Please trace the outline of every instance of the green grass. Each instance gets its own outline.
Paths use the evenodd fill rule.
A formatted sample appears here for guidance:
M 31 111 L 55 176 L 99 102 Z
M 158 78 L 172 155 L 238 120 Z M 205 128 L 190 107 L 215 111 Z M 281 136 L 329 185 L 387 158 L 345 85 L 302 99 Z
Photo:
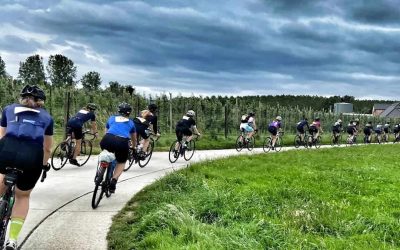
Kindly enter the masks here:
M 131 200 L 121 212 L 115 216 L 108 235 L 109 249 L 400 249 L 400 165 L 397 155 L 400 149 L 400 145 L 369 145 L 369 146 L 296 151 L 227 158 L 193 165 L 189 168 L 173 173 L 145 188 Z

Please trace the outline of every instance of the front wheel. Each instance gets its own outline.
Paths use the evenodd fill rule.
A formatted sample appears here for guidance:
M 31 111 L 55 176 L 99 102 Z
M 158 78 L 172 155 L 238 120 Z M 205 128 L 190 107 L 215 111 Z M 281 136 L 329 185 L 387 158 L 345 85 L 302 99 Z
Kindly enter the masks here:
M 122 171 L 128 171 L 131 167 L 135 161 L 135 153 L 133 148 L 130 148 L 128 154 L 128 159 L 124 167 L 124 170 Z
M 321 144 L 321 136 L 318 136 L 316 139 L 314 144 L 316 148 L 320 148 Z
M 179 150 L 181 147 L 181 143 L 176 140 L 176 141 L 173 142 L 170 148 L 169 153 L 169 161 L 172 163 L 176 162 L 179 157 Z M 178 142 L 178 145 L 179 143 L 178 150 L 175 149 L 175 148 Z
M 267 153 L 268 152 L 272 149 L 271 148 L 272 138 L 271 137 L 267 137 L 264 142 L 263 145 L 263 151 Z
M 279 137 L 278 137 L 275 144 L 275 151 L 277 152 L 281 151 L 283 142 L 281 138 Z
M 249 151 L 253 150 L 255 143 L 255 139 L 252 135 L 252 137 L 250 137 L 248 142 L 247 143 L 247 148 Z
M 141 158 L 139 158 L 139 162 L 138 163 L 141 168 L 145 167 L 149 162 L 152 156 L 152 155 L 154 148 L 154 141 L 155 140 L 151 139 L 148 146 L 143 159 Z
M 187 146 L 184 152 L 184 158 L 187 162 L 188 161 L 193 157 L 195 150 L 195 141 L 193 140 L 189 141 L 191 142 L 187 142 Z
M 85 165 L 88 161 L 92 153 L 92 142 L 88 140 L 82 140 L 81 145 L 80 156 L 77 157 L 77 161 L 79 162 L 80 166 L 81 166 Z
M 235 146 L 237 151 L 240 152 L 243 148 L 244 137 L 241 135 L 236 139 L 236 143 Z
M 301 140 L 301 136 L 300 135 L 296 135 L 294 139 L 294 146 L 295 148 L 299 148 L 301 145 L 302 141 Z
M 52 154 L 51 159 L 51 165 L 53 169 L 57 171 L 64 167 L 67 162 L 68 158 L 68 144 L 65 142 L 60 142 L 62 143 L 58 144 Z
M 5 218 L 7 217 L 7 211 L 8 203 L 2 199 L 0 201 L 0 215 L 2 220 L 0 222 L 0 248 L 3 249 L 5 238 L 7 232 L 7 228 L 9 220 L 9 219 Z

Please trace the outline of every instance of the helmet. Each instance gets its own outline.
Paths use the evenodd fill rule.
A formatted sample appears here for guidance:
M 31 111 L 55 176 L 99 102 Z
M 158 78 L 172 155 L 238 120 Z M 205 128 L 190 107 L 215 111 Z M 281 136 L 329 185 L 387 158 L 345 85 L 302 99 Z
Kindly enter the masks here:
M 281 121 L 282 119 L 282 117 L 281 116 L 278 116 L 277 115 L 276 120 Z
M 120 114 L 129 115 L 130 115 L 131 111 L 132 111 L 132 107 L 127 103 L 123 102 L 124 103 L 120 103 L 118 106 L 118 111 Z
M 43 90 L 37 86 L 36 85 L 30 86 L 31 85 L 27 85 L 21 90 L 20 95 L 21 97 L 32 96 L 36 99 L 39 99 L 44 101 L 46 100 L 46 96 Z
M 248 116 L 254 116 L 255 114 L 255 112 L 250 112 L 249 111 Z
M 340 119 L 337 120 L 338 123 L 342 123 L 342 120 Z
M 155 104 L 153 103 L 148 105 L 148 110 L 152 112 L 155 112 L 158 108 L 159 107 Z
M 97 105 L 93 103 L 88 103 L 86 106 L 86 108 L 92 110 L 96 110 L 97 109 Z
M 355 118 L 355 121 L 358 122 L 359 122 L 359 118 Z
M 317 117 L 316 116 L 315 121 L 319 121 L 320 119 L 321 118 Z
M 194 117 L 195 115 L 195 111 L 191 110 L 188 110 L 186 114 L 188 117 Z

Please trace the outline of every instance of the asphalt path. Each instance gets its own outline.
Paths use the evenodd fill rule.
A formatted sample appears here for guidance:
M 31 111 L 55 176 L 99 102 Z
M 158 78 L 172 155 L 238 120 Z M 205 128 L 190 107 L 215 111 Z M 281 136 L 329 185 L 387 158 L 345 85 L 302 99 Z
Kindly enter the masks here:
M 117 214 L 132 197 L 143 188 L 173 171 L 187 167 L 191 163 L 234 155 L 245 154 L 263 153 L 262 148 L 257 148 L 250 152 L 246 149 L 239 153 L 235 149 L 225 150 L 218 150 L 196 151 L 189 163 L 182 158 L 172 165 L 169 161 L 167 152 L 154 152 L 149 164 L 144 169 L 135 164 L 127 172 L 123 172 L 117 185 L 116 193 L 109 198 L 103 198 L 97 209 L 92 209 L 91 201 L 97 162 L 97 156 L 92 156 L 86 166 L 78 167 L 67 164 L 64 168 L 58 171 L 50 171 L 44 183 L 38 183 L 32 193 L 29 213 L 20 235 L 19 242 L 21 249 L 94 249 L 98 250 L 107 249 L 106 235 L 112 222 L 112 217 Z M 294 149 L 292 147 L 282 148 L 282 151 Z

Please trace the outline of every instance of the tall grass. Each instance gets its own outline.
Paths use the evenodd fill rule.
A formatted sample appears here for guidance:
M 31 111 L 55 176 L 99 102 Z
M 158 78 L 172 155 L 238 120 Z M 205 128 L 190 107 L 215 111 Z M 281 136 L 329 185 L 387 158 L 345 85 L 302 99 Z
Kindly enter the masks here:
M 110 249 L 395 249 L 400 248 L 400 200 L 399 193 L 400 165 L 397 160 L 397 154 L 400 149 L 400 145 L 370 145 L 359 147 L 282 152 L 278 154 L 269 154 L 235 157 L 202 163 L 172 174 L 147 187 L 137 194 L 115 218 L 108 236 Z

